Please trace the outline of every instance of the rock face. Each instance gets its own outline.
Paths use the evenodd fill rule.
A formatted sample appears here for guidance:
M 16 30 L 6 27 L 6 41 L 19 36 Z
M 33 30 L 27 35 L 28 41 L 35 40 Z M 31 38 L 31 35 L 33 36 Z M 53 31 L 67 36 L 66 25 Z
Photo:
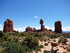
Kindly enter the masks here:
M 43 24 L 45 22 L 41 19 L 40 18 L 40 22 L 39 22 L 41 26 L 40 27 L 42 28 L 38 29 L 34 28 L 30 27 L 31 26 L 26 27 L 25 32 L 44 32 L 51 33 L 53 31 L 51 30 L 47 30 Z
M 62 33 L 62 28 L 61 21 L 56 21 L 55 24 L 55 32 L 58 33 Z
M 44 23 L 42 19 L 40 19 L 40 24 L 43 25 L 43 23 Z
M 4 23 L 3 33 L 4 32 L 9 32 L 10 33 L 14 31 L 13 28 L 13 21 L 9 19 L 7 19 Z
M 29 25 L 26 29 L 26 32 L 32 32 L 32 29 Z
M 33 28 L 29 26 L 26 28 L 26 32 L 36 32 L 36 28 Z
M 53 43 L 52 41 L 51 46 L 58 46 L 58 43 Z
M 33 28 L 32 31 L 35 32 L 36 32 L 36 28 Z
M 46 30 L 45 26 L 43 25 L 44 21 L 41 19 L 40 18 L 41 30 L 42 31 Z

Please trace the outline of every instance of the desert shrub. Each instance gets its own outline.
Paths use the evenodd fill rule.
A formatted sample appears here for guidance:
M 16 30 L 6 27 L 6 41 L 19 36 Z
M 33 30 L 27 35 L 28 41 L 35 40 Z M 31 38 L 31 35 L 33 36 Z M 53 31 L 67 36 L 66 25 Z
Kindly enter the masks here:
M 66 44 L 67 40 L 68 41 L 65 37 L 61 36 L 63 37 L 60 37 L 58 43 L 61 43 Z
M 1 31 L 0 32 L 0 45 L 2 45 L 2 44 L 5 40 L 4 39 L 5 33 Z
M 56 42 L 55 38 L 53 41 Z
M 48 43 L 43 44 L 46 46 L 48 46 Z
M 20 33 L 18 32 L 14 32 L 16 33 L 11 33 L 8 35 L 16 36 L 20 36 Z
M 46 50 L 44 50 L 44 53 L 48 53 L 48 51 Z
M 21 46 L 26 50 L 24 51 L 28 52 L 30 51 L 30 48 L 26 45 L 25 44 Z
M 70 34 L 63 34 L 64 37 L 69 38 L 70 38 Z
M 70 48 L 67 48 L 67 51 L 70 52 Z
M 52 34 L 47 36 L 51 38 L 54 39 L 52 38 L 57 38 L 61 36 L 60 34 Z
M 40 49 L 37 51 L 42 51 Z
M 45 38 L 44 41 L 45 42 L 48 40 Z
M 36 32 L 34 36 L 37 37 L 41 37 L 45 35 L 43 34 L 37 33 Z
M 5 41 L 7 41 L 9 36 L 7 35 L 3 37 Z
M 40 45 L 39 48 L 43 48 L 43 45 Z
M 25 37 L 29 35 L 34 35 L 34 33 L 28 32 L 21 32 L 20 35 L 21 37 Z
M 2 51 L 5 51 L 1 53 L 25 53 L 26 52 L 25 48 L 22 47 L 19 43 L 11 42 L 7 42 L 3 44 L 3 47 L 6 48 Z
M 5 36 L 4 32 L 0 31 L 0 38 L 4 36 Z
M 33 50 L 38 48 L 38 44 L 39 46 L 37 38 L 35 38 L 31 35 L 30 35 L 26 37 L 22 43 L 22 45 L 26 44 L 29 48 Z
M 39 38 L 40 41 L 43 42 L 43 38 Z

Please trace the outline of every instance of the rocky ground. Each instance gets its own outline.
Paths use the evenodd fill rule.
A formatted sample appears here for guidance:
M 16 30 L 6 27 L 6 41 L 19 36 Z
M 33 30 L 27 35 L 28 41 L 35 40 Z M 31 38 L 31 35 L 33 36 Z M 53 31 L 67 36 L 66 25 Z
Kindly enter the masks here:
M 44 50 L 50 51 L 52 47 L 51 44 L 52 41 L 51 40 L 49 44 L 46 40 L 46 42 L 42 41 L 44 42 L 39 41 L 40 45 L 43 45 L 43 48 L 41 49 L 42 50 L 37 53 L 44 53 Z M 64 49 L 64 47 L 67 48 L 66 47 L 70 46 L 70 40 L 69 38 L 67 44 L 69 45 L 64 45 L 60 44 L 52 49 L 56 50 L 54 49 L 59 49 L 58 52 L 61 53 L 65 53 L 63 52 L 69 53 L 70 53 L 70 52 L 67 52 L 66 49 Z M 48 43 L 48 45 L 46 46 L 43 44 Z M 59 39 L 56 39 L 56 44 L 58 40 Z

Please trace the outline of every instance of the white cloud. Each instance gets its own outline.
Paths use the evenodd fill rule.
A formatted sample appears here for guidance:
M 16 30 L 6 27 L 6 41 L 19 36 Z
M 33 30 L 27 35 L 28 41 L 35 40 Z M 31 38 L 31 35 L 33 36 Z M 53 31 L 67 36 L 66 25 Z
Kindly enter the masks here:
M 23 28 L 14 28 L 14 30 L 21 32 L 25 31 L 25 27 Z
M 3 31 L 3 27 L 0 23 L 0 30 Z
M 45 28 L 49 29 L 47 30 L 52 29 L 52 31 L 54 31 L 54 27 L 45 26 Z
M 2 27 L 1 23 L 0 26 L 1 27 Z
M 41 28 L 38 26 L 34 28 L 38 29 L 37 30 Z
M 0 27 L 0 30 L 3 31 L 3 27 Z
M 38 16 L 34 16 L 34 18 L 40 18 Z
M 65 31 L 70 31 L 70 27 L 62 27 L 62 30 Z

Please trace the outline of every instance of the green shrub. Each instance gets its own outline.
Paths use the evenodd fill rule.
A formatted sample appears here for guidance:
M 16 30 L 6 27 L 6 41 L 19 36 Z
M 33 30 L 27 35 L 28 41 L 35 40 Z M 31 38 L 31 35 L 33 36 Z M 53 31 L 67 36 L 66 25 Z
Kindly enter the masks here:
M 11 33 L 8 35 L 18 36 L 21 34 L 18 32 L 14 32 L 16 33 Z
M 33 36 L 37 37 L 41 37 L 45 35 L 38 33 L 37 33 Z
M 69 38 L 70 38 L 70 34 L 63 34 L 64 37 Z
M 26 52 L 25 48 L 22 47 L 19 43 L 11 42 L 7 42 L 3 44 L 4 49 L 5 48 L 3 51 L 5 52 L 2 53 L 25 53 Z
M 61 36 L 60 34 L 52 34 L 47 36 L 51 38 L 54 39 L 52 38 L 57 38 Z
M 67 48 L 67 51 L 70 52 L 70 48 Z
M 44 43 L 45 42 L 48 40 L 44 39 Z
M 0 31 L 0 38 L 4 36 L 5 36 L 4 32 Z
M 43 48 L 43 45 L 40 45 L 39 48 Z
M 55 38 L 53 41 L 56 42 Z
M 68 41 L 65 37 L 61 36 L 63 37 L 60 37 L 58 43 L 61 43 L 66 44 L 67 40 Z
M 26 44 L 29 48 L 34 50 L 34 49 L 38 48 L 39 43 L 38 42 L 37 38 L 35 38 L 31 35 L 30 35 L 26 37 L 22 44 L 22 45 Z
M 48 43 L 43 44 L 46 46 L 48 46 Z
M 37 51 L 42 51 L 40 49 Z
M 48 51 L 46 50 L 44 50 L 44 53 L 48 53 Z
M 39 38 L 40 41 L 43 42 L 43 38 Z

